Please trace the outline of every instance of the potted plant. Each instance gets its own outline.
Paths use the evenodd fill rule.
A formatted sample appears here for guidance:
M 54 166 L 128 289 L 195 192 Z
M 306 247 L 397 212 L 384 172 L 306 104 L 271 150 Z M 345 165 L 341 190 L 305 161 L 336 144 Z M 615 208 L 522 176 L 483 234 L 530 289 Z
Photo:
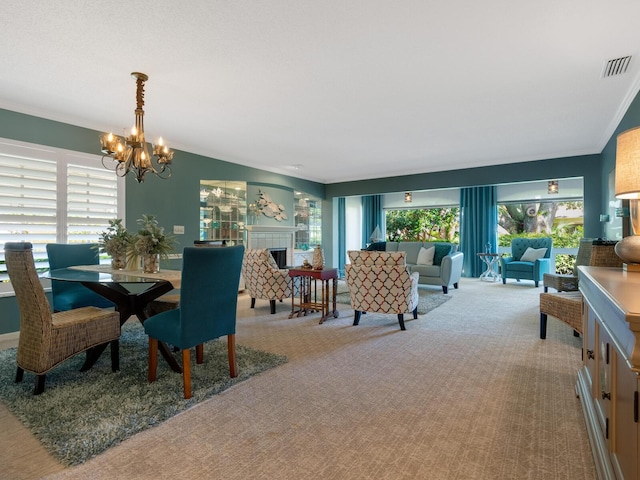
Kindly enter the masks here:
M 160 258 L 167 258 L 169 253 L 173 252 L 175 241 L 174 237 L 164 233 L 164 228 L 160 226 L 154 215 L 144 214 L 137 221 L 141 228 L 134 237 L 132 244 L 132 251 L 137 256 L 142 257 L 143 265 L 143 271 L 146 273 L 155 273 L 159 271 L 159 262 Z
M 134 236 L 130 234 L 122 224 L 122 219 L 116 219 L 114 220 L 109 220 L 109 227 L 104 231 L 99 234 L 99 239 L 98 244 L 99 252 L 108 254 L 111 258 L 111 265 L 113 269 L 125 269 L 127 261 L 127 253 L 130 248 Z

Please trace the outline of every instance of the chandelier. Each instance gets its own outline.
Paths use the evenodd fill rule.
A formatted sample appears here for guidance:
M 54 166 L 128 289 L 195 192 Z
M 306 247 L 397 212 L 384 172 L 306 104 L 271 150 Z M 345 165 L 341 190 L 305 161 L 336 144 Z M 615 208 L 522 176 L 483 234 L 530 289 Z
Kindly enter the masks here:
M 122 177 L 131 172 L 139 183 L 144 182 L 144 176 L 148 173 L 152 173 L 163 179 L 171 178 L 171 170 L 170 165 L 174 156 L 174 152 L 164 145 L 161 136 L 153 149 L 153 156 L 150 156 L 145 138 L 144 127 L 144 85 L 148 78 L 147 74 L 136 72 L 131 74 L 136 80 L 136 98 L 137 106 L 135 112 L 135 125 L 131 130 L 130 135 L 117 136 L 110 133 L 101 136 L 102 163 L 105 168 L 114 170 L 118 176 Z M 109 165 L 105 164 L 105 158 L 110 158 L 114 162 Z

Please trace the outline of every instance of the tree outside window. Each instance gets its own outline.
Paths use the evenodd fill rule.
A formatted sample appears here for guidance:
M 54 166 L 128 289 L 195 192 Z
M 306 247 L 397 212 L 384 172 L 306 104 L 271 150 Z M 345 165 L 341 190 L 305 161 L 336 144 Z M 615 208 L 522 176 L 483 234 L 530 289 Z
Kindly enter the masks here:
M 388 241 L 443 241 L 455 243 L 459 243 L 459 207 L 439 207 L 441 208 L 389 210 L 386 213 L 386 232 Z
M 557 202 L 536 202 L 500 204 L 498 208 L 499 219 L 498 238 L 498 245 L 504 247 L 510 247 L 513 237 L 552 237 L 554 248 L 578 248 L 580 239 L 584 236 L 583 221 L 584 214 L 582 201 L 559 201 Z M 576 255 L 560 254 L 556 256 L 556 273 L 572 273 Z

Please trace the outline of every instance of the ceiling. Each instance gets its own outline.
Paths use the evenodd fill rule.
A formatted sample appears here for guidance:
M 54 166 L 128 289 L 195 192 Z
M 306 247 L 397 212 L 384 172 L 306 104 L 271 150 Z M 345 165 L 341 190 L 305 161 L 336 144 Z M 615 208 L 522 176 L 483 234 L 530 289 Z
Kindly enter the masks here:
M 640 87 L 640 0 L 541 0 L 523 3 L 510 0 L 461 1 L 405 0 L 396 3 L 388 0 L 225 0 L 59 1 L 3 0 L 0 9 L 0 107 L 119 135 L 134 122 L 135 82 L 129 72 L 139 71 L 150 75 L 146 85 L 145 124 L 148 140 L 161 135 L 174 148 L 287 175 L 327 183 L 536 160 L 601 152 Z M 632 55 L 626 74 L 602 78 L 606 61 Z

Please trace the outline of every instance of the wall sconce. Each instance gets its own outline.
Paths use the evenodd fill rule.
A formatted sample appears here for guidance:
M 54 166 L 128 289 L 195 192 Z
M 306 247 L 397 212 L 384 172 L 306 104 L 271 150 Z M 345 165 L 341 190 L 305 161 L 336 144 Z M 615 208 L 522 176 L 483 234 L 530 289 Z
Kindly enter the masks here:
M 548 194 L 558 194 L 559 192 L 559 184 L 557 180 L 551 180 L 549 181 L 548 182 Z
M 407 203 L 411 203 L 412 201 L 412 192 L 406 192 L 404 195 L 404 202 Z
M 640 223 L 640 211 L 638 203 L 640 198 L 640 126 L 619 134 L 617 138 L 615 184 L 615 197 L 629 200 L 630 217 L 634 235 L 627 236 L 617 243 L 615 247 L 616 254 L 625 262 L 624 266 L 626 270 L 640 270 Z

